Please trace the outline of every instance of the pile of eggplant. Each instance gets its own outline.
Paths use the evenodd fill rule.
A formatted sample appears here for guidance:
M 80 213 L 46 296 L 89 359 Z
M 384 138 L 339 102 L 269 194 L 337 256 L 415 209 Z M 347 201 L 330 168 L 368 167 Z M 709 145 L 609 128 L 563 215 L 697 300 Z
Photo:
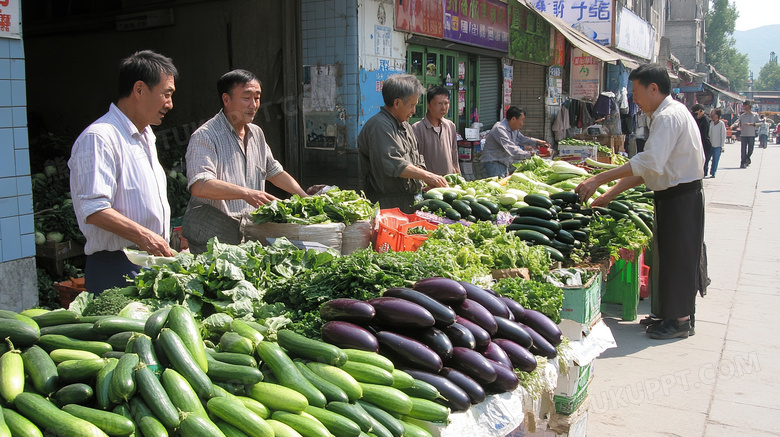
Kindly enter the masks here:
M 321 330 L 322 340 L 340 347 L 377 352 L 391 359 L 395 365 L 413 376 L 436 387 L 445 399 L 440 400 L 454 411 L 465 411 L 473 404 L 484 401 L 488 394 L 507 392 L 516 388 L 519 383 L 515 370 L 531 372 L 537 367 L 536 354 L 551 359 L 557 356 L 556 348 L 562 340 L 561 331 L 555 323 L 540 312 L 524 308 L 514 300 L 498 295 L 495 291 L 481 288 L 467 282 L 438 277 L 419 280 L 412 288 L 389 288 L 380 297 L 366 301 L 351 299 L 336 299 L 326 302 L 320 309 L 321 318 L 326 321 Z

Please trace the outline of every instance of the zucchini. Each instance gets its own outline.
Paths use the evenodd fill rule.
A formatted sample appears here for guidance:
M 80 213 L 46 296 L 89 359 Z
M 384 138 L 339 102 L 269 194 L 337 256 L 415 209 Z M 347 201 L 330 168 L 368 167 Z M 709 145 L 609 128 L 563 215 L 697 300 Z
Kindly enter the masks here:
M 453 208 L 446 208 L 445 210 L 444 208 L 444 213 L 445 217 L 451 220 L 457 221 L 461 220 L 463 216 L 456 210 Z
M 587 242 L 588 240 L 588 234 L 586 231 L 580 230 L 572 230 L 571 233 L 573 237 L 577 240 L 581 242 Z
M 619 211 L 611 209 L 609 209 L 609 213 L 613 218 L 617 220 L 624 219 L 628 218 L 628 214 L 619 212 Z
M 522 200 L 530 206 L 533 206 L 545 209 L 550 209 L 553 205 L 552 201 L 549 197 L 539 194 L 527 194 Z
M 24 391 L 25 376 L 23 359 L 20 351 L 14 348 L 10 340 L 6 340 L 9 344 L 10 350 L 4 353 L 0 358 L 0 395 L 8 404 L 13 404 L 15 398 Z
M 259 342 L 263 341 L 263 334 L 261 333 L 244 321 L 239 319 L 231 321 L 231 330 L 248 339 L 256 346 Z
M 621 202 L 622 201 L 612 200 L 614 201 L 610 201 L 608 205 L 609 209 L 625 214 L 627 214 L 630 210 L 629 206 L 625 203 Z
M 352 404 L 344 402 L 331 402 L 326 407 L 326 409 L 342 416 L 352 421 L 358 425 L 363 432 L 369 432 L 372 428 L 372 419 L 368 412 L 358 404 Z
M 421 427 L 408 421 L 403 421 L 405 429 L 404 437 L 433 437 L 428 431 Z
M 144 329 L 145 321 L 131 318 L 116 316 L 112 316 L 98 319 L 93 325 L 93 330 L 96 332 L 110 337 L 115 334 L 128 331 L 133 332 L 138 332 L 143 333 Z
M 442 200 L 447 203 L 451 203 L 455 200 L 459 199 L 461 197 L 460 196 L 457 192 L 453 191 L 444 191 L 446 192 L 442 193 L 441 200 Z
M 199 327 L 189 309 L 183 306 L 177 305 L 172 307 L 168 319 L 168 327 L 177 334 L 195 362 L 196 362 L 203 372 L 206 372 L 208 368 L 204 344 Z
M 392 415 L 384 410 L 370 403 L 360 400 L 356 401 L 371 417 L 382 425 L 391 433 L 393 437 L 402 437 L 404 434 L 404 427 L 400 420 L 397 419 Z
M 243 432 L 239 429 L 232 425 L 222 420 L 215 420 L 214 423 L 225 435 L 227 437 L 247 437 L 247 434 Z
M 139 365 L 139 359 L 136 354 L 128 353 L 119 359 L 117 364 L 112 374 L 112 378 L 109 387 L 109 398 L 112 402 L 117 404 L 128 401 L 136 392 L 135 368 Z
M 426 202 L 428 202 L 428 208 L 433 212 L 441 210 L 445 210 L 451 207 L 450 204 L 445 201 L 442 201 L 434 199 L 430 199 Z
M 91 386 L 81 383 L 75 383 L 73 384 L 67 385 L 61 388 L 52 396 L 52 400 L 59 406 L 62 407 L 68 404 L 85 404 L 93 398 L 94 392 Z
M 411 410 L 406 415 L 410 417 L 431 422 L 446 421 L 449 415 L 449 409 L 445 406 L 429 400 L 418 398 L 410 398 L 412 405 Z
M 15 319 L 2 319 L 0 326 L 0 341 L 7 338 L 18 347 L 27 347 L 35 344 L 39 341 L 41 334 L 40 330 L 21 320 Z
M 302 394 L 290 388 L 275 384 L 260 382 L 249 387 L 247 391 L 248 396 L 272 410 L 285 411 L 296 413 L 303 411 L 309 404 L 306 397 Z
M 532 230 L 540 233 L 551 239 L 555 237 L 556 233 L 547 227 L 539 226 L 524 224 L 517 224 L 513 223 L 507 226 L 507 231 Z
M 371 418 L 372 427 L 370 435 L 378 437 L 393 437 L 392 433 L 380 422 L 375 418 L 369 414 L 370 420 Z
M 249 409 L 239 400 L 226 398 L 215 397 L 208 400 L 206 407 L 210 413 L 241 430 L 250 437 L 273 437 L 274 433 L 272 428 L 264 420 Z
M 564 253 L 567 253 L 574 249 L 574 247 L 572 244 L 568 244 L 561 241 L 557 239 L 553 239 L 552 242 L 552 247 Z
M 322 392 L 328 402 L 339 401 L 348 403 L 349 399 L 344 391 L 336 385 L 316 374 L 303 363 L 299 361 L 294 361 L 295 364 L 302 376 L 311 382 L 316 388 Z
M 432 191 L 430 190 L 423 193 L 423 199 L 428 199 L 445 200 L 443 199 L 443 195 L 441 192 L 437 191 Z
M 309 362 L 307 365 L 313 372 L 328 381 L 336 385 L 344 391 L 351 402 L 362 397 L 363 394 L 361 385 L 349 374 L 340 368 L 322 363 Z
M 113 317 L 114 316 L 106 315 L 102 315 L 98 316 L 78 316 L 77 324 L 78 323 L 94 323 L 102 319 L 109 317 Z
M 80 350 L 72 349 L 56 349 L 48 353 L 54 362 L 59 364 L 64 361 L 73 360 L 94 359 L 98 359 L 102 357 L 92 352 Z
M 104 411 L 86 407 L 81 405 L 70 404 L 62 407 L 64 411 L 74 416 L 87 421 L 98 427 L 110 436 L 129 436 L 135 432 L 135 426 L 133 422 L 127 418 L 121 415 L 112 412 Z
M 98 333 L 93 329 L 94 323 L 71 323 L 73 324 L 59 325 L 54 325 L 41 328 L 41 336 L 48 335 L 63 335 L 75 339 L 89 341 L 101 341 L 106 339 L 109 337 Z
M 485 206 L 477 202 L 477 203 L 472 204 L 471 208 L 473 214 L 478 220 L 485 221 L 490 221 L 492 214 L 490 210 Z
M 215 360 L 209 363 L 207 374 L 213 382 L 222 382 L 245 385 L 253 384 L 263 380 L 263 375 L 261 371 L 254 367 L 224 363 Z
M 484 206 L 489 210 L 491 214 L 496 214 L 499 212 L 499 208 L 497 204 L 493 202 L 488 199 L 482 198 L 480 198 L 476 201 L 480 204 Z
M 126 351 L 127 346 L 128 342 L 135 332 L 133 331 L 124 331 L 112 335 L 105 341 L 112 346 L 113 350 L 118 351 Z M 126 352 L 133 352 L 132 350 Z
M 302 435 L 288 425 L 273 419 L 270 419 L 266 422 L 273 428 L 276 437 L 303 437 Z
M 373 365 L 381 368 L 389 372 L 394 371 L 394 365 L 389 359 L 377 353 L 368 351 L 353 349 L 342 349 L 347 355 L 350 362 L 359 362 Z
M 412 204 L 412 210 L 416 211 L 425 210 L 430 210 L 430 201 L 435 199 L 426 199 L 422 201 L 414 204 L 413 206 Z
M 454 200 L 450 203 L 452 204 L 452 208 L 456 210 L 462 217 L 467 216 L 472 214 L 472 208 L 465 202 L 461 200 Z
M 206 411 L 192 387 L 183 376 L 174 370 L 169 368 L 162 372 L 160 379 L 163 388 L 168 395 L 173 404 L 178 410 L 191 413 L 198 413 L 206 415 Z
M 413 385 L 410 387 L 405 389 L 401 389 L 404 393 L 411 397 L 416 397 L 431 400 L 435 400 L 441 398 L 441 395 L 436 387 L 424 381 L 415 378 Z
M 36 391 L 46 396 L 50 395 L 56 390 L 59 385 L 59 379 L 57 367 L 49 355 L 41 348 L 36 345 L 29 348 L 22 353 L 23 365 L 25 372 L 30 378 Z
M 249 355 L 226 352 L 218 352 L 214 351 L 210 352 L 207 349 L 207 353 L 214 360 L 230 364 L 246 366 L 251 367 L 257 367 L 257 362 L 253 356 Z
M 562 228 L 559 222 L 548 219 L 542 219 L 537 217 L 529 216 L 516 216 L 511 223 L 516 224 L 528 224 L 530 225 L 546 227 L 556 233 Z
M 212 421 L 208 417 L 193 413 L 182 413 L 181 426 L 178 433 L 182 436 L 193 437 L 226 437 L 219 427 Z M 146 431 L 143 435 L 147 436 Z
M 549 246 L 544 246 L 545 250 L 552 260 L 562 262 L 566 261 L 565 260 L 565 258 L 563 254 L 557 249 L 553 247 Z
M 36 322 L 29 317 L 13 311 L 0 309 L 0 319 L 15 320 L 22 321 L 28 325 L 32 328 L 39 331 L 40 328 Z
M 44 437 L 39 428 L 28 419 L 17 412 L 8 408 L 4 408 L 2 411 L 2 415 L 5 422 L 10 431 L 12 437 Z
M 270 418 L 270 412 L 267 407 L 258 401 L 249 397 L 243 396 L 237 396 L 236 399 L 240 401 L 243 405 L 264 420 Z
M 57 371 L 60 383 L 67 384 L 77 382 L 86 382 L 94 378 L 107 362 L 107 359 L 99 358 L 100 359 L 76 360 L 71 360 L 60 363 L 57 366 Z
M 412 403 L 409 396 L 397 389 L 393 388 L 374 384 L 360 383 L 363 393 L 362 399 L 374 404 L 387 411 L 404 415 L 409 413 L 412 408 Z
M 652 230 L 648 226 L 638 215 L 632 212 L 629 212 L 628 217 L 634 224 L 639 230 L 647 236 L 652 238 L 653 236 Z
M 165 307 L 153 312 L 147 320 L 146 320 L 143 332 L 152 339 L 157 339 L 161 331 L 165 327 L 171 308 L 172 307 Z
M 136 334 L 132 340 L 132 352 L 138 356 L 139 362 L 143 363 L 158 375 L 162 372 L 162 368 L 157 357 L 154 346 L 150 338 L 144 334 Z
M 356 381 L 366 383 L 389 386 L 393 384 L 394 379 L 392 373 L 370 364 L 355 362 L 347 362 L 340 368 L 352 376 Z
M 561 221 L 561 225 L 562 229 L 567 230 L 577 230 L 581 228 L 582 227 L 582 223 L 580 220 L 572 218 L 573 219 Z
M 142 399 L 137 396 L 131 399 L 129 403 L 134 422 L 141 433 L 144 437 L 168 437 L 168 433 L 165 427 L 157 417 L 152 412 Z
M 575 215 L 571 212 L 561 212 L 557 214 L 557 219 L 562 222 L 568 220 L 573 219 Z
M 346 354 L 338 347 L 321 341 L 310 339 L 302 335 L 290 330 L 281 330 L 277 332 L 277 341 L 280 346 L 290 353 L 313 361 L 322 362 L 332 365 L 340 366 L 346 363 L 348 358 Z
M 353 421 L 341 415 L 331 411 L 317 407 L 309 406 L 304 411 L 312 416 L 322 423 L 334 436 L 341 437 L 358 437 L 361 432 L 360 426 Z
M 515 231 L 515 235 L 521 239 L 525 241 L 529 241 L 535 244 L 551 245 L 551 241 L 548 237 L 541 233 L 533 230 L 519 230 Z
M 324 407 L 327 402 L 325 397 L 314 385 L 301 375 L 297 368 L 289 357 L 284 352 L 278 344 L 264 341 L 257 345 L 256 350 L 259 357 L 270 369 L 281 385 L 292 389 L 304 395 L 307 399 L 309 404 L 320 407 Z
M 60 409 L 40 395 L 35 393 L 23 392 L 16 397 L 14 405 L 16 410 L 22 415 L 30 420 L 34 423 L 43 431 L 59 435 L 105 437 L 106 435 L 101 429 L 89 422 L 74 416 Z
M 561 199 L 564 203 L 573 204 L 578 204 L 580 200 L 578 194 L 572 191 L 563 191 L 551 194 L 549 199 Z
M 56 349 L 73 349 L 91 352 L 99 356 L 104 356 L 102 355 L 113 350 L 112 346 L 106 342 L 98 341 L 90 341 L 74 339 L 63 335 L 55 334 L 49 334 L 47 335 L 42 335 L 37 344 L 46 351 L 50 352 Z
M 556 239 L 557 239 L 562 242 L 568 244 L 573 244 L 575 240 L 571 233 L 563 229 L 557 233 Z
M 271 417 L 275 420 L 281 422 L 291 427 L 305 437 L 330 437 L 330 433 L 326 427 L 316 419 L 299 414 L 292 413 L 285 411 L 275 411 Z
M 108 410 L 112 403 L 110 397 L 110 386 L 114 370 L 119 360 L 115 358 L 109 358 L 101 370 L 97 373 L 95 388 L 95 393 L 97 405 L 104 410 Z
M 51 311 L 32 317 L 32 318 L 40 328 L 56 325 L 60 325 L 78 323 L 79 316 L 75 312 L 63 309 L 58 309 L 60 310 Z
M 414 378 L 407 373 L 399 369 L 394 369 L 392 372 L 393 381 L 391 386 L 398 389 L 409 388 L 414 384 Z
M 175 370 L 181 374 L 191 385 L 197 394 L 201 397 L 207 399 L 213 396 L 213 386 L 211 381 L 204 371 L 201 369 L 187 350 L 184 344 L 177 334 L 172 329 L 164 328 L 160 333 L 158 341 L 161 343 L 163 351 Z
M 156 376 L 153 371 L 143 364 L 139 364 L 135 371 L 135 377 L 139 392 L 147 405 L 157 418 L 168 428 L 173 429 L 179 426 L 180 420 L 177 408 L 174 405 L 160 381 Z M 121 359 L 117 369 L 122 364 Z
M 235 332 L 228 331 L 221 336 L 218 347 L 220 352 L 226 352 L 239 353 L 247 355 L 252 355 L 255 347 L 251 340 Z

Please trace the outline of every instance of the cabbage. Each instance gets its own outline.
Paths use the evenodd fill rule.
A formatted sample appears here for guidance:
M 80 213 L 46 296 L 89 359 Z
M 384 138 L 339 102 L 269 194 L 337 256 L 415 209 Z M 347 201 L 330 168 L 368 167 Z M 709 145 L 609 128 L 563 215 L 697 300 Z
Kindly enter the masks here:
M 46 240 L 49 241 L 53 241 L 54 243 L 58 243 L 62 242 L 64 238 L 64 234 L 60 232 L 53 231 L 46 234 Z
M 146 305 L 140 302 L 131 302 L 124 307 L 118 314 L 120 317 L 124 317 L 139 320 L 147 320 L 152 313 L 152 310 Z
M 35 231 L 35 244 L 38 245 L 44 245 L 46 242 L 46 235 L 39 231 Z

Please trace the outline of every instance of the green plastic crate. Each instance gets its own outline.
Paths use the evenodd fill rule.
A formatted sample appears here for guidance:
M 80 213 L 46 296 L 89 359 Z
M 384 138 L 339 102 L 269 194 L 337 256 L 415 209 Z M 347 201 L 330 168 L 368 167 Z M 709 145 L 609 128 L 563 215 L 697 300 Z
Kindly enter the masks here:
M 641 258 L 641 251 L 636 251 L 633 262 L 623 259 L 617 259 L 612 266 L 607 277 L 606 283 L 604 287 L 604 294 L 601 299 L 603 303 L 616 303 L 622 305 L 622 319 L 626 321 L 632 321 L 637 319 L 637 308 L 639 300 L 639 277 Z

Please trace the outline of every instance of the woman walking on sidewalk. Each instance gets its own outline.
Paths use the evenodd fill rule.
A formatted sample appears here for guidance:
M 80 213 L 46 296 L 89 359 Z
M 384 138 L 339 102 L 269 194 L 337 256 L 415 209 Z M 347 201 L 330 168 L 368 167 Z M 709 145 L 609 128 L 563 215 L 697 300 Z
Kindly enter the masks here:
M 712 165 L 710 169 L 710 177 L 714 178 L 718 167 L 719 161 L 726 139 L 726 128 L 725 123 L 721 118 L 722 113 L 721 109 L 714 109 L 711 113 L 711 119 L 709 129 L 709 135 L 712 149 L 711 152 Z M 710 156 L 708 156 L 705 161 L 704 168 L 706 177 Z

